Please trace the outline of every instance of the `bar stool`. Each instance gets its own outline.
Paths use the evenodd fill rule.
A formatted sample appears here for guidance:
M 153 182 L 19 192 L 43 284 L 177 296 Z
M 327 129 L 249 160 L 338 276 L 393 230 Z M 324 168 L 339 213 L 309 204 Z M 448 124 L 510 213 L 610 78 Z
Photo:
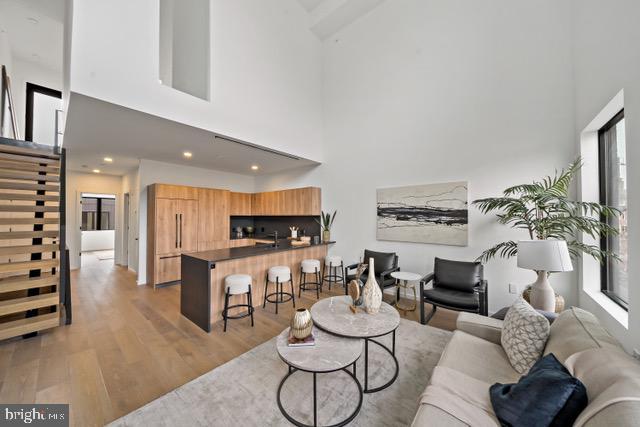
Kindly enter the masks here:
M 225 277 L 225 300 L 224 307 L 222 314 L 224 321 L 224 332 L 226 332 L 228 319 L 238 319 L 250 316 L 251 318 L 251 325 L 253 328 L 254 324 L 252 299 L 251 288 L 252 278 L 250 275 L 242 274 L 234 274 Z M 246 304 L 239 304 L 229 305 L 229 298 L 234 295 L 246 295 L 247 299 Z M 228 315 L 228 309 L 246 307 L 248 312 L 236 315 Z
M 279 304 L 293 300 L 293 306 L 295 309 L 295 300 L 293 282 L 290 268 L 286 266 L 276 266 L 269 269 L 266 275 L 265 288 L 263 306 L 265 309 L 267 301 L 268 302 L 276 304 L 276 314 L 278 314 L 278 308 Z M 291 292 L 285 292 L 283 289 L 283 282 L 290 282 L 291 286 Z M 276 287 L 275 292 L 268 293 L 268 283 L 275 283 Z M 275 297 L 271 299 L 270 297 Z
M 329 290 L 331 290 L 331 284 L 336 282 L 336 284 L 341 282 L 344 287 L 346 292 L 347 287 L 345 281 L 344 268 L 343 259 L 339 256 L 327 256 L 325 259 L 324 274 L 323 272 L 322 283 L 327 281 L 329 285 Z M 327 268 L 329 269 L 328 274 L 327 273 Z M 337 274 L 339 270 L 340 274 Z
M 321 264 L 319 260 L 313 259 L 306 259 L 301 262 L 300 273 L 299 293 L 299 297 L 301 296 L 301 292 L 309 290 L 315 290 L 317 295 L 317 300 L 319 297 L 322 285 L 320 278 L 321 274 Z M 313 279 L 314 277 L 315 281 L 307 281 L 307 274 L 314 274 Z

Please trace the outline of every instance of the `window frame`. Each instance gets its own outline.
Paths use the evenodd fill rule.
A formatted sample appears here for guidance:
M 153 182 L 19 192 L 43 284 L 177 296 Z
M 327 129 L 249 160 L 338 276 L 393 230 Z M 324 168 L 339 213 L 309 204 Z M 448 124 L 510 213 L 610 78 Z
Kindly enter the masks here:
M 85 198 L 86 199 L 96 199 L 96 228 L 93 230 L 86 230 L 82 229 L 81 231 L 110 231 L 115 230 L 115 223 L 114 228 L 102 229 L 102 200 L 114 200 L 115 203 L 115 198 L 109 197 L 84 196 L 82 196 L 83 202 Z M 82 216 L 81 218 L 81 227 L 82 225 Z
M 603 126 L 598 131 L 598 170 L 599 194 L 600 204 L 607 205 L 607 188 L 606 159 L 606 151 L 605 134 L 612 128 L 625 118 L 624 112 L 624 108 L 615 115 Z M 609 257 L 601 264 L 601 275 L 600 279 L 601 285 L 601 292 L 615 303 L 628 312 L 629 307 L 627 302 L 622 299 L 614 292 L 609 289 Z M 608 244 L 607 237 L 603 234 L 600 238 L 600 249 L 607 250 Z M 606 222 L 608 218 L 601 216 L 601 221 Z M 626 140 L 625 142 L 625 150 L 626 148 Z

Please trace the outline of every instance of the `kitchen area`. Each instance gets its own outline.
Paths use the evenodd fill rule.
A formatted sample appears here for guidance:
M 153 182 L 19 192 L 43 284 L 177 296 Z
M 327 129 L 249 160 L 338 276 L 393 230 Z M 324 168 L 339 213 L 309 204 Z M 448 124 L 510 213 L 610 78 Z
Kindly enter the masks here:
M 298 285 L 297 275 L 302 259 L 324 260 L 330 242 L 322 241 L 320 225 L 317 221 L 321 214 L 321 188 L 309 187 L 254 193 L 240 193 L 222 189 L 193 187 L 167 184 L 153 184 L 148 187 L 147 200 L 147 260 L 148 284 L 155 288 L 181 284 L 181 313 L 207 332 L 211 330 L 211 323 L 220 320 L 224 302 L 224 278 L 231 274 L 247 274 L 252 276 L 252 298 L 254 308 L 262 304 L 265 287 L 265 276 L 268 269 L 274 266 L 288 266 L 292 273 L 295 293 Z

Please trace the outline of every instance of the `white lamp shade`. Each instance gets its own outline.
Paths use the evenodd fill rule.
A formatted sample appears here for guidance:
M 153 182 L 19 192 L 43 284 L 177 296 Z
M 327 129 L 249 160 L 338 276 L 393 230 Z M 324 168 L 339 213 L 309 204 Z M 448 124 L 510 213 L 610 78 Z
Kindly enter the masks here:
M 558 272 L 564 272 L 574 270 L 572 264 L 566 241 L 560 240 L 524 240 L 518 242 L 517 266 L 521 268 L 539 271 Z

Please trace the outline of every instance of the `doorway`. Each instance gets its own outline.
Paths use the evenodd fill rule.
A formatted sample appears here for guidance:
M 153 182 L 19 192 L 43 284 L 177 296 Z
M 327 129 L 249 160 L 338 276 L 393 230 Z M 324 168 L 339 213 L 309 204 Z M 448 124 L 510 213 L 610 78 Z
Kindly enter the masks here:
M 80 243 L 81 261 L 81 267 L 94 266 L 113 266 L 115 253 L 115 231 L 116 209 L 116 196 L 111 194 L 81 193 L 81 239 Z
M 25 133 L 25 140 L 34 142 L 45 145 L 58 146 L 61 130 L 59 125 L 62 108 L 62 92 L 42 86 L 27 82 L 26 87 L 26 102 Z

